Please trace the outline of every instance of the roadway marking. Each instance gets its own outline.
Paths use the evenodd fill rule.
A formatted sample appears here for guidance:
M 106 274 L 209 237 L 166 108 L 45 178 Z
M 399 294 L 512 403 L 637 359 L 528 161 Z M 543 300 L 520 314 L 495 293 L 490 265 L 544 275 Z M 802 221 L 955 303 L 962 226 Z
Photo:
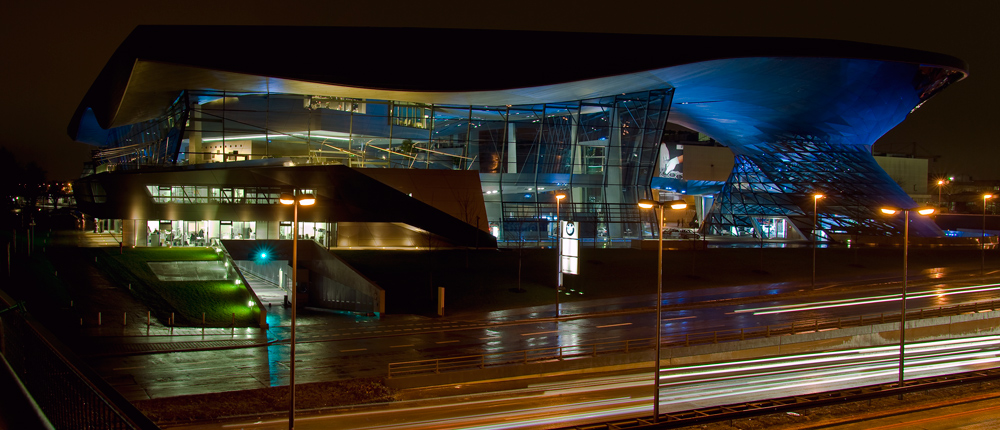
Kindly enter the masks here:
M 364 351 L 367 349 L 365 348 L 361 348 L 359 349 L 341 350 L 338 352 L 351 352 Z
M 558 330 L 551 330 L 553 331 L 549 331 L 532 333 L 521 334 L 521 336 L 530 336 L 537 335 L 554 333 L 558 333 L 560 331 Z
M 415 345 L 411 344 L 406 344 L 408 345 L 396 345 L 390 346 L 390 348 L 405 347 L 412 347 Z
M 447 341 L 440 341 L 434 343 L 439 344 L 454 343 L 459 342 L 459 340 L 451 340 Z
M 697 318 L 697 316 L 689 316 L 685 317 L 679 317 L 675 318 L 661 319 L 661 323 L 663 321 L 668 321 L 681 320 Z
M 598 326 L 595 328 L 603 328 L 614 327 L 630 325 L 633 323 L 618 323 L 620 324 L 615 324 Z

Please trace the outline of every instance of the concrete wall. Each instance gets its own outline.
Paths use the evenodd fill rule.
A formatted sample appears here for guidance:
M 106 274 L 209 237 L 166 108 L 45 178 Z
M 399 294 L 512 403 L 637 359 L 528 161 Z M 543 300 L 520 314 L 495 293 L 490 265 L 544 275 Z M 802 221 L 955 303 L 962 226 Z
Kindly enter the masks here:
M 894 180 L 898 183 L 903 190 L 917 201 L 925 201 L 929 197 L 927 188 L 928 180 L 928 160 L 919 158 L 907 158 L 897 157 L 875 156 L 875 160 L 880 167 Z
M 385 313 L 385 291 L 380 287 L 337 256 L 319 248 L 315 255 L 315 259 L 301 261 L 300 264 L 311 272 L 309 288 L 309 305 L 331 309 L 361 312 L 370 312 Z
M 692 145 L 686 145 L 684 149 L 683 178 L 687 180 L 699 180 L 718 181 L 723 182 L 727 180 L 734 166 L 734 156 L 731 150 L 727 147 L 715 147 Z
M 899 345 L 899 322 L 865 326 L 715 344 L 668 348 L 661 350 L 661 364 L 666 367 L 746 359 L 874 346 Z M 386 380 L 388 385 L 395 388 L 410 388 L 505 379 L 540 378 L 562 375 L 653 369 L 654 350 L 633 353 L 611 354 L 535 363 L 507 365 L 462 371 L 446 372 L 438 374 L 395 377 Z M 1000 311 L 985 312 L 907 321 L 906 343 L 1000 334 Z

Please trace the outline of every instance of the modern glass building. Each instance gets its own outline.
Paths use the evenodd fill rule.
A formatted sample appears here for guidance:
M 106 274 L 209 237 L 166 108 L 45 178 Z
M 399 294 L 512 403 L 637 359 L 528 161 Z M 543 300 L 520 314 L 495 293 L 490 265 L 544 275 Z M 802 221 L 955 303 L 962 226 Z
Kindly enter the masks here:
M 880 205 L 911 206 L 915 204 L 872 159 L 871 144 L 934 94 L 967 74 L 961 60 L 933 53 L 838 41 L 421 29 L 140 26 L 116 52 L 80 106 L 69 130 L 75 140 L 96 144 L 93 174 L 82 178 L 76 189 L 79 206 L 97 217 L 120 220 L 126 238 L 136 245 L 199 244 L 211 239 L 277 239 L 290 237 L 291 211 L 276 204 L 280 192 L 310 192 L 320 197 L 315 211 L 301 213 L 303 235 L 327 247 L 514 246 L 550 244 L 557 218 L 578 221 L 584 246 L 629 246 L 632 240 L 655 237 L 655 218 L 637 207 L 638 199 L 688 199 L 695 210 L 671 217 L 696 223 L 708 234 L 807 237 L 813 233 L 811 193 L 823 192 L 817 234 L 894 234 L 896 221 L 879 217 L 873 210 Z M 664 132 L 670 122 L 701 133 L 732 149 L 736 165 L 724 185 L 684 180 L 683 145 L 668 144 Z M 483 47 L 484 40 L 539 48 L 512 59 Z M 398 48 L 380 41 L 401 39 L 444 42 Z M 328 53 L 311 40 L 353 40 Z M 931 223 L 923 223 L 916 234 L 939 235 Z M 196 38 L 204 43 L 176 44 L 178 34 Z M 558 48 L 569 42 L 588 51 Z
M 298 94 L 209 91 L 183 91 L 161 117 L 112 129 L 109 141 L 93 154 L 99 172 L 140 172 L 155 169 L 240 168 L 278 163 L 281 167 L 337 165 L 360 169 L 458 170 L 478 172 L 485 215 L 480 224 L 502 242 L 548 242 L 556 215 L 581 222 L 583 235 L 598 242 L 640 238 L 640 214 L 635 202 L 651 196 L 649 185 L 656 171 L 658 145 L 669 111 L 672 89 L 662 89 L 535 105 L 480 106 L 422 103 Z M 234 184 L 180 185 L 168 182 L 145 185 L 148 198 L 157 204 L 223 204 L 274 205 L 281 187 L 251 187 Z M 252 230 L 257 220 L 233 220 L 232 232 Z M 253 237 L 230 232 L 224 224 L 218 231 L 222 238 Z M 201 227 L 179 226 L 183 231 L 201 231 Z M 567 196 L 557 209 L 555 195 Z

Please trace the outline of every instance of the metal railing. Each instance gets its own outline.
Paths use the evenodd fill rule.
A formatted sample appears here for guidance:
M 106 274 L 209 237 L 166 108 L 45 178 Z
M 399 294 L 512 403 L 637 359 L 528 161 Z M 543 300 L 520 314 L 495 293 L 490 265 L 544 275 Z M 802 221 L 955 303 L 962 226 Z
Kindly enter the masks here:
M 83 362 L 59 342 L 23 309 L 1 313 L 0 318 L 0 351 L 32 397 L 55 428 L 76 429 L 158 429 L 158 427 L 95 373 L 85 366 L 74 364 Z M 0 291 L 0 302 L 8 306 L 14 302 L 10 297 Z
M 406 376 L 464 370 L 482 369 L 497 366 L 546 362 L 597 356 L 604 354 L 618 354 L 654 349 L 655 337 L 616 341 L 532 349 L 390 363 L 388 367 L 388 377 Z M 669 335 L 661 335 L 661 347 L 681 347 L 719 343 L 823 331 L 885 323 L 897 323 L 900 319 L 900 313 L 880 313 L 849 318 L 819 319 L 745 328 Z M 907 320 L 920 319 L 979 312 L 986 310 L 996 311 L 998 302 L 992 301 L 935 308 L 924 308 L 908 311 Z

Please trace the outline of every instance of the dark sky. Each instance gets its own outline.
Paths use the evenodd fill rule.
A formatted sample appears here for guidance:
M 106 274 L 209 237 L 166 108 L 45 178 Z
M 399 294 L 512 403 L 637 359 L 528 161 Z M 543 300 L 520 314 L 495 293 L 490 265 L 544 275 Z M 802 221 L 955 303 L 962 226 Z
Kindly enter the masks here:
M 137 24 L 263 25 L 300 25 L 475 28 L 697 35 L 800 37 L 850 40 L 938 52 L 964 59 L 970 66 L 971 76 L 937 95 L 879 141 L 875 148 L 917 148 L 920 155 L 940 157 L 931 166 L 932 176 L 944 173 L 984 179 L 1000 179 L 1000 141 L 997 137 L 1000 66 L 1000 0 L 935 1 L 811 1 L 791 0 L 769 1 L 567 1 L 343 1 L 339 0 L 291 2 L 249 0 L 236 2 L 173 0 L 157 2 L 132 1 L 64 2 L 5 2 L 0 30 L 0 81 L 5 84 L 0 112 L 1 145 L 11 150 L 21 163 L 38 162 L 55 181 L 78 177 L 92 147 L 71 141 L 65 131 L 74 110 L 111 54 Z M 497 40 L 483 40 L 482 50 L 512 63 L 529 61 L 538 51 L 527 46 L 509 47 Z M 302 41 L 316 44 L 316 55 L 336 55 L 336 42 Z M 201 43 L 197 34 L 178 35 L 178 43 Z M 650 55 L 667 51 L 670 47 L 650 46 Z M 262 61 L 279 61 L 279 57 L 262 52 Z M 399 49 L 414 49 L 410 41 L 399 41 Z M 565 49 L 587 49 L 568 45 Z

